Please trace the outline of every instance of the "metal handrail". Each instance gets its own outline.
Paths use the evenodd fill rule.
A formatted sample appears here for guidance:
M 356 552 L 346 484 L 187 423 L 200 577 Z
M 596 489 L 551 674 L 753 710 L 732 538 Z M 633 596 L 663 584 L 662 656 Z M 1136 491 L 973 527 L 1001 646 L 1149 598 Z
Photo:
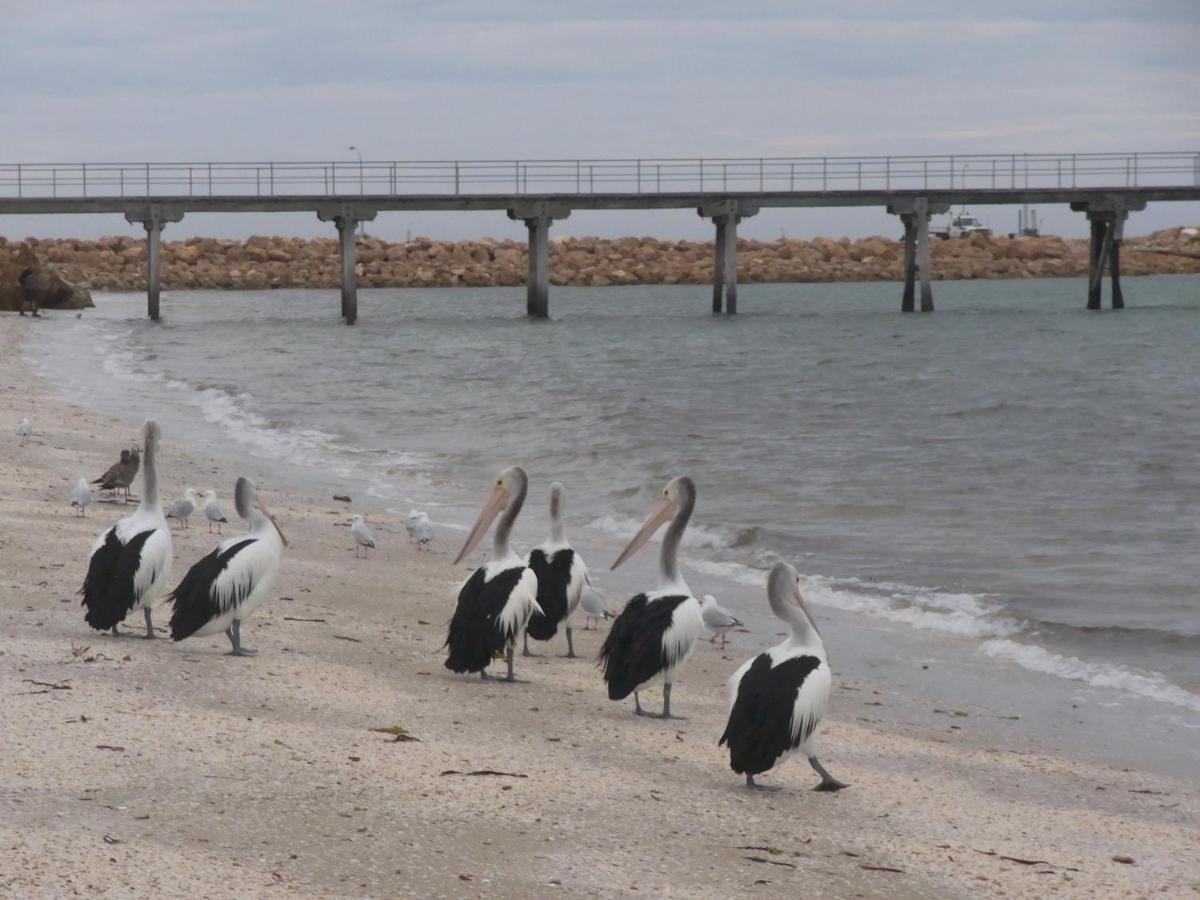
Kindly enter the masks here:
M 0 163 L 0 197 L 39 199 L 49 198 L 298 197 L 512 194 L 681 193 L 743 193 L 1058 188 L 1200 187 L 1200 151 L 1058 154 L 980 154 L 876 156 L 483 160 L 190 162 Z

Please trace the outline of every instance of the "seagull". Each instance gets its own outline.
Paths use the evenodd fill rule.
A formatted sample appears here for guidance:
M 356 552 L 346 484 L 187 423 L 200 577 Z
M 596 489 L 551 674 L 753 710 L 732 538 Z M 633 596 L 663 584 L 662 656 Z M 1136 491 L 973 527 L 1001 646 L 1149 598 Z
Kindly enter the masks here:
M 148 420 L 143 429 L 146 464 L 143 474 L 143 497 L 137 510 L 100 535 L 93 549 L 81 593 L 86 610 L 86 622 L 97 630 L 111 630 L 114 635 L 119 635 L 117 626 L 129 613 L 138 609 L 143 609 L 148 638 L 154 638 L 151 610 L 156 600 L 164 593 L 172 562 L 172 544 L 171 533 L 159 503 L 156 459 L 161 433 L 156 421 Z
M 71 506 L 76 509 L 78 516 L 86 516 L 86 508 L 90 503 L 92 498 L 90 488 L 86 478 L 80 477 L 72 491 L 71 498 Z
M 779 790 L 755 783 L 754 776 L 772 769 L 782 756 L 795 752 L 803 753 L 822 780 L 815 790 L 836 791 L 848 786 L 830 776 L 815 755 L 814 733 L 826 710 L 832 682 L 829 664 L 820 634 L 800 591 L 798 573 L 789 563 L 778 562 L 768 576 L 768 600 L 774 614 L 790 626 L 793 634 L 781 643 L 745 662 L 730 679 L 730 710 L 728 724 L 718 743 L 729 747 L 731 769 L 746 776 L 746 787 L 759 790 Z
M 204 512 L 209 524 L 209 533 L 212 533 L 212 528 L 213 524 L 217 524 L 217 533 L 221 535 L 221 524 L 229 522 L 217 500 L 215 491 L 210 489 L 205 492 L 205 499 Z
M 175 518 L 180 520 L 184 529 L 189 529 L 189 518 L 195 511 L 199 503 L 197 490 L 189 487 L 184 491 L 184 497 L 174 502 L 166 514 L 166 518 Z
M 566 538 L 562 515 L 564 488 L 559 482 L 550 484 L 549 510 L 551 525 L 551 534 L 548 540 L 530 552 L 527 558 L 527 564 L 537 578 L 537 602 L 543 613 L 531 616 L 526 630 L 524 655 L 529 656 L 529 639 L 548 642 L 556 633 L 560 624 L 564 624 L 569 658 L 575 658 L 572 630 L 568 622 L 579 602 L 587 576 L 587 569 L 581 557 L 571 546 Z
M 32 434 L 32 425 L 29 417 L 23 417 L 19 424 L 16 433 L 21 439 L 20 443 L 23 447 L 27 440 Z
M 608 607 L 607 599 L 601 591 L 593 587 L 589 583 L 584 587 L 580 602 L 580 608 L 585 612 L 585 621 L 584 630 L 589 630 L 589 623 L 596 622 L 601 618 L 607 619 L 612 617 Z
M 418 550 L 430 550 L 432 536 L 431 523 L 427 514 L 423 512 L 420 512 L 414 527 L 415 536 L 418 547 Z
M 356 513 L 351 520 L 351 532 L 355 542 L 355 554 L 357 559 L 361 547 L 365 556 L 367 548 L 374 549 L 376 545 L 372 531 L 366 523 L 362 515 Z
M 410 543 L 417 543 L 417 524 L 423 516 L 427 519 L 426 514 L 413 507 L 409 512 L 405 527 Z
M 721 649 L 727 644 L 726 632 L 736 627 L 741 627 L 744 623 L 731 614 L 727 609 L 719 605 L 713 595 L 705 595 L 701 601 L 701 611 L 704 624 L 714 635 L 708 642 L 714 643 L 717 636 L 721 638 Z
M 535 574 L 509 546 L 509 535 L 527 494 L 527 475 L 518 465 L 500 471 L 491 493 L 455 561 L 456 566 L 479 543 L 493 521 L 503 513 L 496 527 L 491 561 L 475 570 L 461 587 L 445 644 L 449 653 L 444 665 L 454 673 L 479 672 L 482 679 L 489 679 L 486 669 L 498 652 L 506 651 L 507 681 L 514 682 L 513 666 L 514 644 L 533 613 L 542 611 L 536 601 L 538 586 Z
M 678 547 L 694 509 L 696 492 L 694 483 L 685 475 L 671 480 L 663 489 L 662 497 L 641 528 L 610 568 L 615 569 L 637 552 L 666 521 L 671 522 L 663 538 L 660 553 L 659 585 L 654 591 L 635 595 L 614 621 L 599 656 L 610 700 L 621 700 L 633 693 L 636 715 L 652 715 L 641 708 L 638 691 L 661 676 L 664 682 L 662 719 L 671 719 L 670 704 L 673 673 L 681 665 L 704 630 L 700 601 L 692 595 L 677 566 Z
M 278 572 L 283 547 L 287 542 L 273 517 L 257 495 L 253 480 L 239 476 L 235 488 L 235 505 L 238 515 L 250 523 L 249 534 L 224 539 L 214 550 L 191 567 L 169 598 L 174 606 L 170 624 L 172 641 L 180 641 L 189 637 L 225 632 L 232 646 L 230 656 L 250 656 L 257 652 L 240 644 L 240 625 L 267 596 Z

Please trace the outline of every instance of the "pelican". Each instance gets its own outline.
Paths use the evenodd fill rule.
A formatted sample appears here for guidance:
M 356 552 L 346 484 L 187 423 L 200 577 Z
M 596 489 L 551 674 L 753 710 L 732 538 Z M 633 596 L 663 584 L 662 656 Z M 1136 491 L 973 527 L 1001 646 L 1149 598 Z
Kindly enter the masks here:
M 727 644 L 726 633 L 733 628 L 743 626 L 743 622 L 734 616 L 725 608 L 719 605 L 713 595 L 705 595 L 701 601 L 701 609 L 703 621 L 706 628 L 714 633 L 708 642 L 713 643 L 718 635 L 721 639 L 721 649 Z
M 81 476 L 76 483 L 72 491 L 71 498 L 71 506 L 76 509 L 78 516 L 86 516 L 86 508 L 90 503 L 92 498 L 90 488 L 86 479 Z
M 119 462 L 114 464 L 101 476 L 91 483 L 99 485 L 101 490 L 109 491 L 113 496 L 119 490 L 124 490 L 126 503 L 131 499 L 129 488 L 135 479 L 140 467 L 140 452 L 136 447 L 131 450 L 122 450 Z
M 174 502 L 166 514 L 166 518 L 175 518 L 180 520 L 184 529 L 189 529 L 189 518 L 195 511 L 199 503 L 197 491 L 189 486 L 184 493 L 184 497 Z
M 254 481 L 240 476 L 235 485 L 235 505 L 238 515 L 249 522 L 249 533 L 223 540 L 211 553 L 192 566 L 169 598 L 175 607 L 170 622 L 172 640 L 179 641 L 194 635 L 206 635 L 224 631 L 232 646 L 230 656 L 250 656 L 257 652 L 241 645 L 240 626 L 269 593 L 279 568 L 283 546 L 288 544 L 274 518 L 256 494 Z
M 815 756 L 815 731 L 827 708 L 831 687 L 831 672 L 820 634 L 800 592 L 797 572 L 788 562 L 778 562 L 768 576 L 768 598 L 773 614 L 791 626 L 792 636 L 771 649 L 745 662 L 730 679 L 731 705 L 728 722 L 719 744 L 729 746 L 731 769 L 746 776 L 746 787 L 759 790 L 779 790 L 755 783 L 754 776 L 772 769 L 780 758 L 792 752 L 802 752 L 822 780 L 815 790 L 836 791 L 848 786 L 830 776 Z
M 537 641 L 548 641 L 555 635 L 560 624 L 564 624 L 568 650 L 567 657 L 575 658 L 572 630 L 567 622 L 579 603 L 587 577 L 587 569 L 580 555 L 571 547 L 565 535 L 562 513 L 564 487 L 556 481 L 550 485 L 549 507 L 551 530 L 549 539 L 530 552 L 527 558 L 527 564 L 537 578 L 537 602 L 542 611 L 531 616 L 526 629 L 524 655 L 531 655 L 528 646 L 530 637 Z
M 110 630 L 119 636 L 118 625 L 132 610 L 143 609 L 148 638 L 154 638 L 151 609 L 165 591 L 171 568 L 173 551 L 171 534 L 159 503 L 156 457 L 161 434 L 158 424 L 150 419 L 143 427 L 145 462 L 143 473 L 143 495 L 137 511 L 100 535 L 93 548 L 86 577 L 80 590 L 87 623 L 97 630 Z
M 538 583 L 535 574 L 509 546 L 509 535 L 527 494 L 527 475 L 521 467 L 513 466 L 500 471 L 492 491 L 455 561 L 455 566 L 478 544 L 495 518 L 503 512 L 494 532 L 492 559 L 473 573 L 461 587 L 445 644 L 450 649 L 445 667 L 457 673 L 479 672 L 482 679 L 488 680 L 486 669 L 498 651 L 506 650 L 507 672 L 506 681 L 513 682 L 513 646 L 533 613 L 542 611 L 537 602 Z
M 598 620 L 611 618 L 606 597 L 601 591 L 587 584 L 582 592 L 580 607 L 585 612 L 585 619 L 584 630 L 590 630 L 589 626 L 592 622 L 596 622 L 598 628 Z
M 204 510 L 205 516 L 209 523 L 209 533 L 212 533 L 212 528 L 213 524 L 217 524 L 217 533 L 221 535 L 221 524 L 229 522 L 222 508 L 217 500 L 215 491 L 210 489 L 205 492 L 205 501 Z
M 23 417 L 19 423 L 16 434 L 21 438 L 20 444 L 24 446 L 27 440 L 32 434 L 32 425 L 29 417 Z
M 671 719 L 670 702 L 673 672 L 681 665 L 704 628 L 700 603 L 692 594 L 677 568 L 678 546 L 695 506 L 695 486 L 690 478 L 681 475 L 665 485 L 662 498 L 639 531 L 611 566 L 614 570 L 639 550 L 663 523 L 671 520 L 661 545 L 659 586 L 655 591 L 634 596 L 613 623 L 599 656 L 610 699 L 620 700 L 634 693 L 636 715 L 650 715 L 641 708 L 638 691 L 659 676 L 663 678 L 663 708 L 660 718 Z
M 355 554 L 357 559 L 361 547 L 365 556 L 367 548 L 374 549 L 376 546 L 372 530 L 366 524 L 362 515 L 356 513 L 351 520 L 351 533 L 355 542 Z

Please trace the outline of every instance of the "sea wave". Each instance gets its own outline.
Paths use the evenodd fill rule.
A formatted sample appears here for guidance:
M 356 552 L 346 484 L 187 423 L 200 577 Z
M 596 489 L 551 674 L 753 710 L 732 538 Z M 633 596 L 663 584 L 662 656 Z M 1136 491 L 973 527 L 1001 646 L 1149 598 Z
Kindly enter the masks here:
M 722 530 L 706 526 L 689 525 L 683 536 L 681 544 L 684 548 L 703 549 L 721 549 L 730 547 L 737 536 Z M 586 527 L 623 540 L 629 540 L 642 526 L 643 520 L 617 514 L 604 514 L 587 523 Z M 661 530 L 651 541 L 658 542 L 663 532 Z

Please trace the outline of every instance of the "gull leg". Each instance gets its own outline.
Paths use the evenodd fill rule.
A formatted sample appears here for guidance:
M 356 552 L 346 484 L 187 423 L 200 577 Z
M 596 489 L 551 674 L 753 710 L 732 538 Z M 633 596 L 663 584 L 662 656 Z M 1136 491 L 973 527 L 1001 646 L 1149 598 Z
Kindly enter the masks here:
M 764 785 L 756 783 L 752 774 L 748 773 L 746 775 L 746 785 L 747 789 L 765 792 L 772 792 L 779 791 L 780 787 L 776 786 Z
M 242 646 L 240 640 L 240 624 L 239 620 L 235 619 L 227 631 L 229 637 L 232 645 L 232 649 L 229 655 L 238 656 L 250 656 L 255 655 L 258 651 Z
M 810 765 L 822 778 L 821 782 L 814 790 L 818 791 L 831 792 L 840 790 L 850 786 L 835 779 L 828 773 L 815 756 L 808 758 Z
M 151 609 L 147 607 L 143 609 L 147 633 L 146 634 L 146 639 L 155 639 L 152 621 Z

